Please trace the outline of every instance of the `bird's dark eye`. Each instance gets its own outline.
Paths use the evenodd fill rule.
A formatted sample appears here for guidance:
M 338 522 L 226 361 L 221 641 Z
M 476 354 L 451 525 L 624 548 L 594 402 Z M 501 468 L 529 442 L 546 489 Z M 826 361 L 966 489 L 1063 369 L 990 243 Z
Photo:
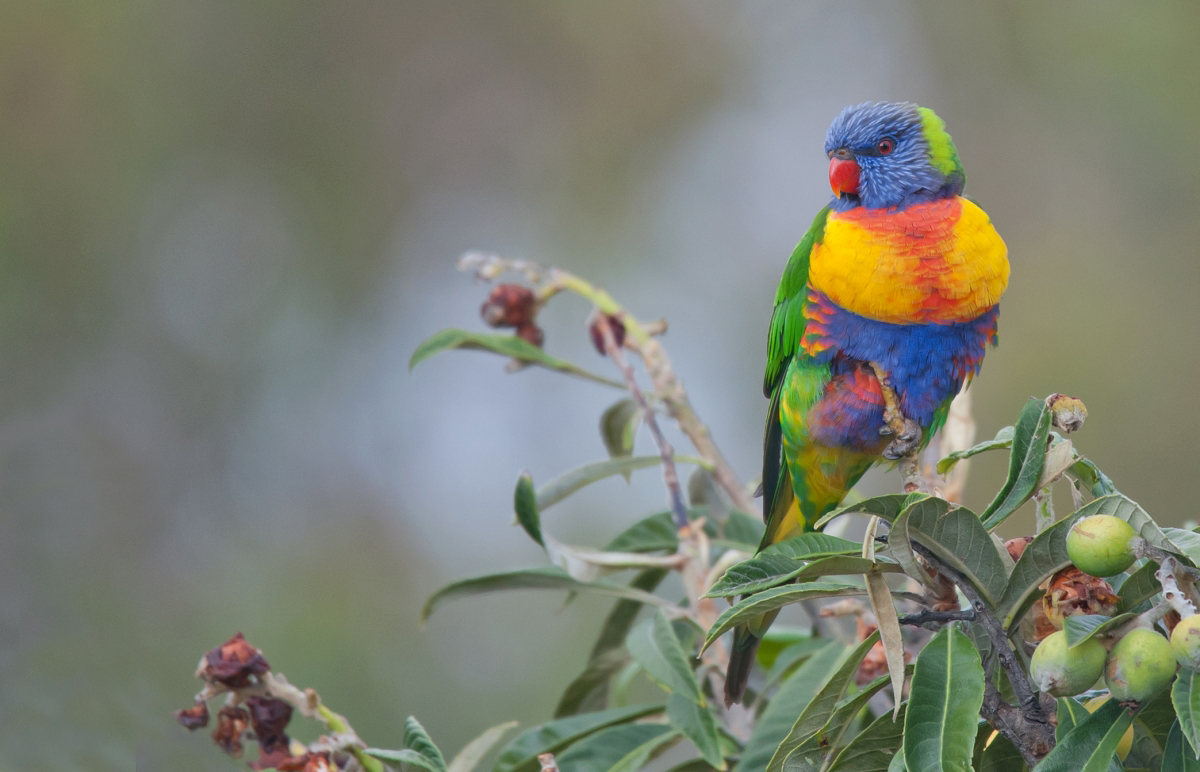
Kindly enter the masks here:
M 880 155 L 888 155 L 892 153 L 895 147 L 895 143 L 893 139 L 889 138 L 883 138 L 877 145 L 877 150 Z

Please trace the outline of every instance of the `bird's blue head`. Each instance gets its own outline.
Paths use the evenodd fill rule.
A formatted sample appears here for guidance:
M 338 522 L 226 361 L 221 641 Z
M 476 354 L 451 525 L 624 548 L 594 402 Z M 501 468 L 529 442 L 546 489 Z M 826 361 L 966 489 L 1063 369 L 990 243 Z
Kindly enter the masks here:
M 830 159 L 830 182 L 834 192 L 833 210 L 844 211 L 860 206 L 867 208 L 903 208 L 912 203 L 962 194 L 965 176 L 954 145 L 941 119 L 931 110 L 909 103 L 862 103 L 845 108 L 828 129 L 825 150 Z

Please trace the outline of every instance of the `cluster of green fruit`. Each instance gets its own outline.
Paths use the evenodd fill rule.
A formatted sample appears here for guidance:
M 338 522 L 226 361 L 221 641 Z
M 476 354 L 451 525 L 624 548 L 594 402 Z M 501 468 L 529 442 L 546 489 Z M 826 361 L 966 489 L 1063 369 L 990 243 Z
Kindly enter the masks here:
M 1112 697 L 1121 701 L 1143 701 L 1168 685 L 1176 673 L 1176 664 L 1200 671 L 1200 613 L 1183 619 L 1175 626 L 1169 641 L 1147 621 L 1136 625 L 1108 648 L 1093 636 L 1070 647 L 1064 631 L 1055 632 L 1040 642 L 1032 657 L 1030 672 L 1039 689 L 1056 697 L 1074 696 L 1091 689 L 1102 676 Z M 1130 541 L 1137 535 L 1127 522 L 1111 515 L 1097 515 L 1080 520 L 1071 530 L 1066 541 L 1068 555 L 1078 570 L 1096 577 L 1114 576 L 1128 569 L 1136 559 Z

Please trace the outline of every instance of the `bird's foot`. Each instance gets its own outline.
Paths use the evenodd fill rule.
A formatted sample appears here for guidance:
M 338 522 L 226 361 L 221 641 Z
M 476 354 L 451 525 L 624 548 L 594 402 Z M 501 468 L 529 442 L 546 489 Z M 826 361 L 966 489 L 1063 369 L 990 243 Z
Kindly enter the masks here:
M 905 418 L 903 422 L 903 428 L 888 445 L 881 454 L 888 460 L 897 460 L 914 453 L 919 449 L 923 434 L 921 428 L 915 421 Z M 885 432 L 882 428 L 880 433 L 884 435 L 892 435 L 892 430 L 888 427 Z

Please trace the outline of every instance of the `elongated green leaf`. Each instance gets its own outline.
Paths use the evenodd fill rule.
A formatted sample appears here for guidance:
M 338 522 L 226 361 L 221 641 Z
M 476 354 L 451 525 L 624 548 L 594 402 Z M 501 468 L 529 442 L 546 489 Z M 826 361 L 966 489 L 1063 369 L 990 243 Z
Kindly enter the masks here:
M 1191 747 L 1185 739 L 1179 723 L 1175 722 L 1171 727 L 1168 736 L 1160 772 L 1200 772 L 1200 762 L 1195 758 Z
M 712 587 L 704 597 L 718 598 L 756 592 L 788 582 L 805 568 L 805 563 L 778 555 L 761 555 L 731 566 L 726 572 Z
M 848 514 L 874 515 L 891 522 L 907 507 L 919 500 L 930 496 L 926 493 L 916 493 L 902 494 L 887 494 L 861 500 L 834 510 L 818 519 L 813 528 L 819 530 L 826 524 L 837 517 Z
M 610 727 L 602 730 L 570 746 L 556 758 L 560 769 L 572 772 L 610 772 L 615 769 L 631 772 L 640 768 L 656 749 L 677 736 L 677 732 L 666 724 L 643 723 Z
M 1155 575 L 1159 567 L 1157 563 L 1148 561 L 1124 580 L 1117 589 L 1120 599 L 1115 610 L 1119 613 L 1125 613 L 1133 611 L 1150 599 L 1161 592 L 1161 585 Z
M 834 759 L 827 772 L 887 772 L 892 757 L 897 755 L 902 746 L 904 719 L 908 703 L 900 704 L 898 716 L 893 720 L 892 716 L 886 713 L 876 719 L 849 742 Z
M 911 770 L 968 770 L 971 762 L 978 717 L 984 694 L 984 676 L 979 654 L 967 636 L 952 624 L 945 627 L 932 638 L 918 656 L 910 690 L 909 705 L 905 719 L 903 751 L 907 768 Z
M 844 699 L 836 705 L 824 726 L 789 752 L 782 763 L 782 772 L 820 772 L 832 763 L 834 754 L 841 744 L 843 737 L 856 717 L 860 714 L 871 698 L 889 684 L 890 676 L 881 676 L 865 686 L 858 692 Z
M 618 401 L 605 410 L 600 419 L 600 429 L 603 442 L 611 458 L 624 458 L 632 455 L 636 433 L 642 419 L 642 411 L 633 399 L 625 398 Z M 629 480 L 629 473 L 625 472 L 625 478 Z
M 1187 557 L 1194 564 L 1200 565 L 1200 533 L 1191 530 L 1176 528 L 1163 528 L 1162 530 L 1168 539 L 1175 547 L 1172 551 Z
M 1114 700 L 1110 700 L 1084 720 L 1080 721 L 1057 743 L 1055 747 L 1037 766 L 1037 772 L 1107 772 L 1121 738 L 1133 722 L 1130 713 Z
M 640 520 L 615 537 L 604 549 L 608 551 L 639 552 L 663 551 L 674 552 L 678 547 L 678 538 L 676 529 L 670 512 L 660 512 Z
M 423 624 L 435 610 L 449 600 L 487 593 L 517 589 L 542 589 L 597 593 L 657 606 L 667 605 L 666 601 L 647 592 L 601 579 L 591 582 L 580 582 L 570 577 L 565 571 L 555 566 L 545 566 L 477 577 L 458 581 L 442 587 L 427 599 L 422 610 L 421 620 Z
M 961 460 L 966 459 L 987 451 L 1011 448 L 1014 431 L 1014 426 L 1006 426 L 999 430 L 995 438 L 979 443 L 972 447 L 961 451 L 956 451 L 939 460 L 937 467 L 938 474 L 945 475 Z
M 1026 769 L 1024 761 L 1016 747 L 1006 738 L 1002 735 L 996 735 L 984 750 L 977 772 L 1022 772 Z
M 762 555 L 732 566 L 704 597 L 726 597 L 757 592 L 791 581 L 799 583 L 827 576 L 860 574 L 876 568 L 884 573 L 900 572 L 900 566 L 890 563 L 877 563 L 860 557 L 841 555 L 814 560 L 806 564 L 777 555 Z
M 472 772 L 487 754 L 502 738 L 509 731 L 519 725 L 517 721 L 509 721 L 487 729 L 477 737 L 464 746 L 448 765 L 447 772 Z
M 543 511 L 586 486 L 598 481 L 612 476 L 659 465 L 663 461 L 659 455 L 608 459 L 588 464 L 568 472 L 552 480 L 537 491 L 536 503 L 539 511 Z M 697 463 L 699 459 L 683 456 L 675 456 L 676 463 Z
M 810 703 L 821 686 L 831 679 L 835 667 L 848 651 L 847 647 L 835 641 L 831 641 L 788 677 L 770 700 L 756 723 L 750 738 L 747 742 L 733 772 L 762 772 L 780 744 L 788 734 L 800 714 Z
M 955 507 L 941 498 L 923 498 L 906 508 L 909 536 L 934 553 L 937 558 L 964 574 L 989 602 L 994 603 L 1001 597 L 1008 581 L 1008 575 L 996 546 L 976 515 L 964 507 Z
M 1163 689 L 1149 700 L 1143 703 L 1133 717 L 1134 734 L 1131 755 L 1136 757 L 1143 765 L 1156 769 L 1160 767 L 1166 750 L 1169 731 L 1176 720 L 1176 716 L 1169 689 Z
M 702 758 L 695 758 L 671 767 L 665 772 L 713 772 L 714 768 Z
M 788 646 L 781 650 L 769 664 L 769 669 L 764 678 L 763 688 L 764 692 L 781 682 L 793 669 L 829 643 L 829 639 L 813 637 Z M 765 638 L 759 649 L 759 662 L 765 664 L 761 654 L 767 642 Z M 775 630 L 776 625 L 768 630 L 768 635 Z
M 708 764 L 722 771 L 726 766 L 721 749 L 720 736 L 714 716 L 707 706 L 702 706 L 680 693 L 672 693 L 667 702 L 667 716 L 670 723 L 694 744 Z
M 729 516 L 722 528 L 723 538 L 718 540 L 745 551 L 754 551 L 761 541 L 765 528 L 762 518 L 735 510 L 730 512 Z
M 913 508 L 906 508 L 894 520 L 888 535 L 888 553 L 901 567 L 905 574 L 918 581 L 921 585 L 931 589 L 936 588 L 936 582 L 918 562 L 912 547 L 909 523 Z
M 1090 714 L 1079 701 L 1073 698 L 1057 698 L 1057 724 L 1055 732 L 1055 741 L 1060 741 L 1074 729 L 1076 725 L 1086 719 Z
M 614 605 L 602 628 L 591 653 L 591 657 L 596 657 L 611 649 L 623 647 L 626 638 L 644 604 L 635 600 L 621 600 Z M 646 569 L 635 576 L 629 586 L 634 589 L 652 593 L 669 573 L 666 569 Z
M 787 759 L 823 728 L 829 721 L 853 680 L 862 661 L 870 649 L 879 639 L 879 632 L 875 631 L 848 653 L 828 680 L 799 715 L 771 758 L 765 772 L 781 772 Z
M 905 764 L 903 753 L 897 753 L 892 759 L 888 767 L 888 772 L 907 772 L 907 768 Z
M 1196 759 L 1200 760 L 1200 673 L 1183 667 L 1179 672 L 1171 690 L 1171 697 L 1184 739 L 1189 746 Z
M 533 540 L 544 547 L 544 543 L 540 527 L 540 520 L 535 491 L 531 476 L 527 473 L 523 473 L 519 476 L 514 495 L 514 510 L 519 523 Z
M 650 678 L 667 690 L 685 697 L 702 706 L 706 704 L 689 663 L 689 658 L 681 646 L 670 623 L 662 613 L 658 612 L 631 630 L 625 641 L 626 648 Z
M 444 772 L 444 770 L 433 763 L 430 759 L 418 752 L 408 748 L 396 750 L 392 750 L 376 748 L 367 748 L 363 752 L 375 758 L 423 768 L 429 772 Z
M 1100 497 L 1118 492 L 1110 478 L 1101 471 L 1095 463 L 1085 457 L 1081 457 L 1067 470 L 1067 475 L 1076 481 L 1076 486 L 1088 490 L 1095 497 Z
M 420 723 L 415 717 L 409 716 L 406 720 L 404 736 L 404 744 L 405 748 L 416 752 L 429 761 L 438 772 L 446 772 L 446 763 L 441 752 Z
M 980 516 L 989 531 L 996 527 L 1025 502 L 1036 491 L 1036 484 L 1041 474 L 1048 443 L 1052 415 L 1044 401 L 1031 397 L 1023 409 L 1014 428 L 1008 476 L 1004 485 L 990 504 Z
M 1064 621 L 1063 629 L 1069 646 L 1076 646 L 1098 635 L 1102 635 L 1119 627 L 1134 618 L 1136 614 L 1126 613 L 1111 617 L 1100 615 L 1079 615 L 1067 617 Z
M 500 754 L 493 768 L 494 772 L 535 772 L 540 768 L 536 758 L 541 753 L 557 753 L 568 745 L 608 727 L 625 724 L 653 713 L 664 711 L 664 705 L 637 705 L 557 719 L 524 731 L 507 744 Z M 652 725 L 645 726 L 662 726 L 669 730 L 665 725 Z
M 488 351 L 529 364 L 572 375 L 616 388 L 626 390 L 625 384 L 593 373 L 564 360 L 551 356 L 538 347 L 514 335 L 475 332 L 454 328 L 448 328 L 435 333 L 419 345 L 410 359 L 409 366 L 410 370 L 423 361 L 440 352 L 453 349 L 471 349 Z
M 818 532 L 807 532 L 782 541 L 764 548 L 760 556 L 781 556 L 797 560 L 806 560 L 841 555 L 857 555 L 861 553 L 861 544 L 837 537 Z
M 720 616 L 710 631 L 703 647 L 702 651 L 721 635 L 736 626 L 768 612 L 799 601 L 827 597 L 848 597 L 865 595 L 865 590 L 853 585 L 828 582 L 815 582 L 801 585 L 787 585 L 766 590 L 744 599 L 728 609 Z

